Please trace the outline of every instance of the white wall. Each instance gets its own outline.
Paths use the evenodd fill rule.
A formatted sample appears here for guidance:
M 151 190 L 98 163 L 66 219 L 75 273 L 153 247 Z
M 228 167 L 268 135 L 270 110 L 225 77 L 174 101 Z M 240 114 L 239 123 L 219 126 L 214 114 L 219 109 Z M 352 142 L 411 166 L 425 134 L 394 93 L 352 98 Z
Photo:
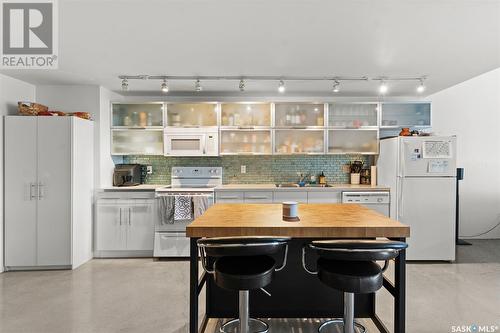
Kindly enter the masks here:
M 111 110 L 111 102 L 119 101 L 124 97 L 100 86 L 100 105 L 99 128 L 99 149 L 100 161 L 99 159 L 100 177 L 100 186 L 103 187 L 112 186 L 112 176 L 114 168 L 114 163 L 111 156 L 110 128 L 111 116 L 110 114 Z
M 432 101 L 433 119 L 433 129 L 438 134 L 456 134 L 458 142 L 458 167 L 465 167 L 465 178 L 460 184 L 460 212 L 461 216 L 460 235 L 464 238 L 485 232 L 500 222 L 500 73 L 499 68 L 432 95 L 428 99 Z M 476 238 L 500 238 L 500 226 L 492 231 Z
M 0 157 L 1 161 L 0 166 L 0 272 L 3 271 L 3 223 L 3 196 L 4 192 L 3 185 L 3 125 L 3 116 L 8 115 L 13 115 L 17 114 L 17 101 L 35 101 L 35 86 L 19 80 L 0 74 L 0 117 L 0 142 Z
M 79 111 L 91 113 L 94 120 L 94 161 L 95 165 L 94 170 L 95 179 L 94 184 L 98 187 L 100 183 L 99 174 L 100 176 L 99 159 L 99 131 L 100 109 L 99 93 L 100 87 L 96 85 L 41 85 L 36 87 L 37 102 L 48 106 L 50 110 L 54 110 L 66 112 L 75 112 Z

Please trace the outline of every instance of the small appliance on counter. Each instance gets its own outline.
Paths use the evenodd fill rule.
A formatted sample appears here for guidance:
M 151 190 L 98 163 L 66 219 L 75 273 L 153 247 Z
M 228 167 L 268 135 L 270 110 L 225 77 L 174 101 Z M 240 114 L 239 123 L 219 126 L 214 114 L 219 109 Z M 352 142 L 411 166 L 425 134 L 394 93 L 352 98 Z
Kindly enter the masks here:
M 142 171 L 141 173 L 142 168 L 140 164 L 116 164 L 113 175 L 113 186 L 136 186 L 141 184 L 141 177 Z

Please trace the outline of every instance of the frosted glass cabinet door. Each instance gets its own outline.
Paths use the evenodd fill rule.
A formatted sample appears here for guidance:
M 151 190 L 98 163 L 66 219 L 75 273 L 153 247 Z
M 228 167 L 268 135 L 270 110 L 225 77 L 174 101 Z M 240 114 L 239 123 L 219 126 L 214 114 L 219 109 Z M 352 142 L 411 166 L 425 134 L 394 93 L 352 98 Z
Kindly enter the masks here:
M 328 126 L 334 127 L 357 128 L 364 126 L 377 126 L 378 103 L 331 103 L 329 106 L 329 117 Z
M 139 155 L 163 155 L 163 130 L 121 130 L 113 129 L 111 134 L 112 136 L 111 144 L 112 142 L 111 153 L 114 155 L 132 155 L 130 154 Z
M 217 104 L 213 103 L 182 103 L 178 104 L 166 104 L 167 114 L 167 125 L 175 127 L 183 127 L 206 126 L 217 126 Z
M 266 130 L 259 131 L 257 130 L 247 130 L 249 131 L 237 130 L 233 131 L 227 130 L 221 130 L 221 154 L 271 154 L 271 130 Z
M 221 126 L 265 126 L 267 127 L 271 126 L 271 109 L 270 104 L 244 103 L 223 103 L 221 106 Z
M 397 127 L 431 126 L 431 104 L 427 102 L 423 103 L 382 103 L 382 119 L 381 123 L 382 127 L 388 127 L 386 126 Z
M 275 126 L 280 127 L 296 127 L 319 126 L 325 126 L 324 121 L 324 104 L 311 104 L 283 103 L 275 103 Z
M 275 130 L 275 153 L 280 154 L 319 154 L 324 153 L 324 130 L 299 130 L 295 129 L 293 130 Z
M 378 130 L 361 130 L 337 129 L 328 131 L 328 153 L 336 154 L 355 153 L 374 154 L 378 154 Z
M 112 127 L 152 127 L 156 126 L 161 127 L 163 126 L 163 103 L 151 103 L 147 104 L 112 104 Z

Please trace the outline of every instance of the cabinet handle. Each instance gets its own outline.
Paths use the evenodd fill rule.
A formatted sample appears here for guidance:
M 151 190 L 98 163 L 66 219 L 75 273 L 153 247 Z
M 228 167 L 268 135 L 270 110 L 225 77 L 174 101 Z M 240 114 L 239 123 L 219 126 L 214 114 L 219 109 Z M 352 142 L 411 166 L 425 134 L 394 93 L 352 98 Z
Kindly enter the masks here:
M 33 188 L 37 185 L 33 183 L 30 183 L 30 200 L 32 200 L 36 198 L 38 197 L 32 193 L 34 193 L 33 190 Z
M 119 222 L 121 226 L 122 224 L 122 209 L 120 206 L 119 210 L 119 214 L 120 220 Z
M 129 206 L 128 211 L 129 225 L 130 227 L 132 223 L 131 222 L 131 209 Z
M 270 199 L 269 197 L 265 196 L 251 196 L 247 197 L 247 199 Z
M 240 197 L 236 196 L 219 196 L 218 199 L 240 199 Z

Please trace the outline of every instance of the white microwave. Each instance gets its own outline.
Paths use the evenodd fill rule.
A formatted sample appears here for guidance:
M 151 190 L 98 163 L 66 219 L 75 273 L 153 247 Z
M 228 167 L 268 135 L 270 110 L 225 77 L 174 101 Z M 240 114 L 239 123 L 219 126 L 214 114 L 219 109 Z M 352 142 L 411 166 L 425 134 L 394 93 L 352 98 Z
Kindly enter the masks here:
M 217 129 L 193 128 L 188 129 L 186 128 L 166 128 L 164 131 L 164 156 L 219 156 L 219 142 L 218 131 Z

